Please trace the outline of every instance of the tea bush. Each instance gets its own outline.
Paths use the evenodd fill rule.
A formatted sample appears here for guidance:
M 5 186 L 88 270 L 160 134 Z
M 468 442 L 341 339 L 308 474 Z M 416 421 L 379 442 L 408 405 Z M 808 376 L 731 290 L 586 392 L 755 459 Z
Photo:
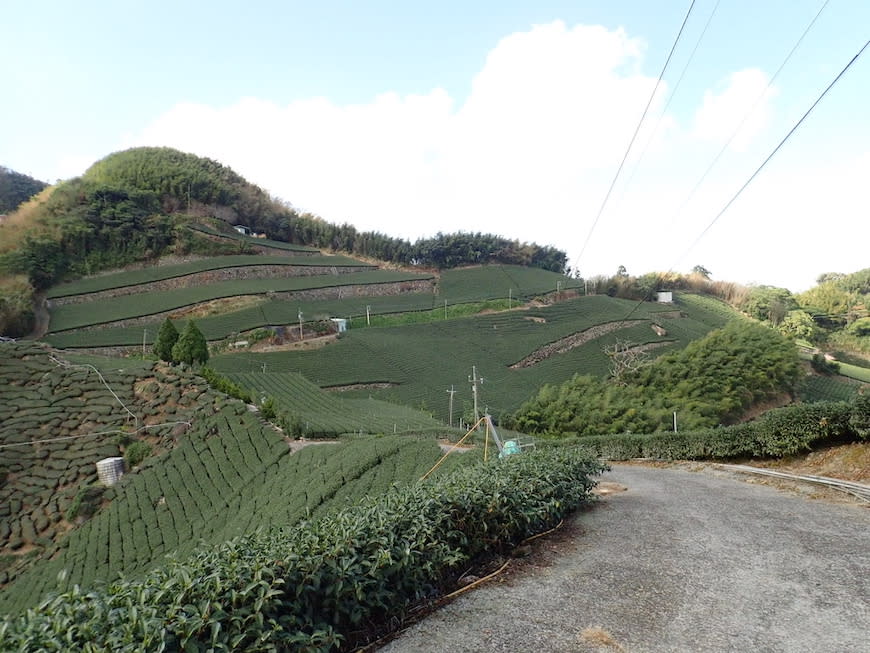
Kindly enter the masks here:
M 352 645 L 370 626 L 407 615 L 408 609 L 447 588 L 470 560 L 511 546 L 551 526 L 589 499 L 595 476 L 604 467 L 573 449 L 556 448 L 458 470 L 453 474 L 390 491 L 316 521 L 245 535 L 214 548 L 201 549 L 187 559 L 174 561 L 138 580 L 119 580 L 94 591 L 73 590 L 48 599 L 22 615 L 6 618 L 0 627 L 0 650 L 90 651 L 189 650 L 240 651 L 282 650 L 327 651 Z

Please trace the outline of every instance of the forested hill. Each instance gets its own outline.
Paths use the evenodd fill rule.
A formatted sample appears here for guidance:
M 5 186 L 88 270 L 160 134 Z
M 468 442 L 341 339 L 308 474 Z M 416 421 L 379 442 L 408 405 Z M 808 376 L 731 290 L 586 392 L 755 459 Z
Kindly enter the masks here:
M 45 183 L 31 177 L 0 166 L 0 214 L 4 214 L 13 210 L 46 187 Z
M 37 291 L 72 275 L 80 275 L 159 256 L 189 245 L 189 230 L 182 228 L 191 221 L 213 220 L 219 225 L 242 224 L 275 240 L 368 256 L 394 263 L 439 268 L 489 262 L 528 265 L 562 273 L 568 259 L 563 251 L 487 234 L 439 234 L 433 238 L 411 242 L 375 232 L 362 232 L 347 224 L 335 225 L 278 201 L 219 162 L 167 148 L 146 147 L 115 153 L 94 164 L 83 176 L 59 184 L 38 201 L 24 205 L 0 231 L 0 271 L 26 275 Z

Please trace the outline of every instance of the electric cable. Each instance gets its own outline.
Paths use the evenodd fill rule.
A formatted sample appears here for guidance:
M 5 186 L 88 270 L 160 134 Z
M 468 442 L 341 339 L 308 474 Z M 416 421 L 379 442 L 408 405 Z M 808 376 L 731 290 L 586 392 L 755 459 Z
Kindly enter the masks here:
M 667 101 L 640 154 L 631 175 L 626 183 L 624 190 L 624 195 L 627 188 L 631 185 L 644 158 L 645 154 L 657 132 L 663 118 L 667 111 L 698 49 L 722 0 L 717 0 L 689 57 L 667 100 Z
M 764 89 L 757 97 L 753 104 L 743 116 L 741 120 L 707 168 L 695 184 L 684 201 L 680 205 L 670 220 L 668 227 L 672 226 L 685 209 L 712 170 L 732 143 L 743 127 L 750 116 L 754 114 L 760 103 L 770 89 L 780 73 L 787 64 L 804 39 L 828 4 L 830 0 L 825 0 L 822 5 L 770 79 Z
M 795 132 L 821 101 L 858 59 L 870 44 L 869 39 L 858 51 L 817 98 L 780 141 L 772 151 L 733 195 L 724 206 L 714 217 L 694 241 L 669 269 L 668 273 L 672 271 L 676 266 L 688 253 L 692 251 L 721 217 L 731 206 Z M 650 289 L 645 297 L 638 302 L 621 321 L 624 321 L 631 317 L 641 304 L 649 298 L 652 291 Z
M 694 6 L 696 0 L 692 0 L 672 46 L 648 101 L 612 181 L 578 255 L 575 260 L 578 264 L 574 267 L 579 268 L 580 261 L 602 215 L 629 154 L 650 107 L 675 50 Z

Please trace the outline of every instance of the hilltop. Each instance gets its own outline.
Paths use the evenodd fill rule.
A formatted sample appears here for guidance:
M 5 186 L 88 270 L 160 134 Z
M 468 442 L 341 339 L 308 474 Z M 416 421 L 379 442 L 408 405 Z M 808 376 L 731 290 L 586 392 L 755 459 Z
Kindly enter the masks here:
M 0 215 L 5 214 L 15 209 L 20 205 L 42 191 L 47 185 L 46 183 L 10 169 L 0 166 Z
M 25 278 L 32 292 L 40 292 L 65 279 L 80 277 L 142 261 L 154 261 L 165 255 L 257 253 L 254 244 L 215 244 L 212 235 L 187 229 L 198 224 L 221 233 L 234 233 L 230 225 L 238 225 L 273 240 L 305 247 L 358 254 L 402 265 L 439 269 L 492 262 L 526 265 L 562 273 L 566 267 L 566 254 L 557 249 L 481 233 L 440 234 L 414 243 L 375 232 L 361 232 L 347 224 L 335 225 L 309 213 L 300 213 L 216 161 L 168 148 L 142 147 L 114 153 L 94 164 L 80 177 L 57 184 L 17 209 L 0 227 L 0 272 L 5 280 L 16 279 L 15 285 L 5 291 L 0 331 L 20 336 L 33 320 L 22 307 L 30 298 L 22 285 Z

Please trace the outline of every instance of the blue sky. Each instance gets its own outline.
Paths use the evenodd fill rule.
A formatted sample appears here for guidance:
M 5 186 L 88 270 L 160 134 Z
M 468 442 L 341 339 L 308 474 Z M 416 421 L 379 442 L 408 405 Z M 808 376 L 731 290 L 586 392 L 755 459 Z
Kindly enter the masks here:
M 117 1 L 6 3 L 0 72 L 5 92 L 0 108 L 0 164 L 49 181 L 74 176 L 110 152 L 136 145 L 166 145 L 218 159 L 281 198 L 331 220 L 412 238 L 445 230 L 487 231 L 561 247 L 584 274 L 611 273 L 621 264 L 633 273 L 706 265 L 716 278 L 806 289 L 822 271 L 852 271 L 870 265 L 868 178 L 870 174 L 870 53 L 860 59 L 747 191 L 693 249 L 696 237 L 870 35 L 870 3 L 859 0 L 832 0 L 766 95 L 766 84 L 824 0 L 698 0 L 625 171 L 585 249 L 581 248 L 689 4 L 688 0 L 553 2 L 174 2 Z M 752 106 L 755 110 L 689 204 L 679 211 L 700 176 Z M 665 114 L 661 112 L 715 6 L 716 12 Z

